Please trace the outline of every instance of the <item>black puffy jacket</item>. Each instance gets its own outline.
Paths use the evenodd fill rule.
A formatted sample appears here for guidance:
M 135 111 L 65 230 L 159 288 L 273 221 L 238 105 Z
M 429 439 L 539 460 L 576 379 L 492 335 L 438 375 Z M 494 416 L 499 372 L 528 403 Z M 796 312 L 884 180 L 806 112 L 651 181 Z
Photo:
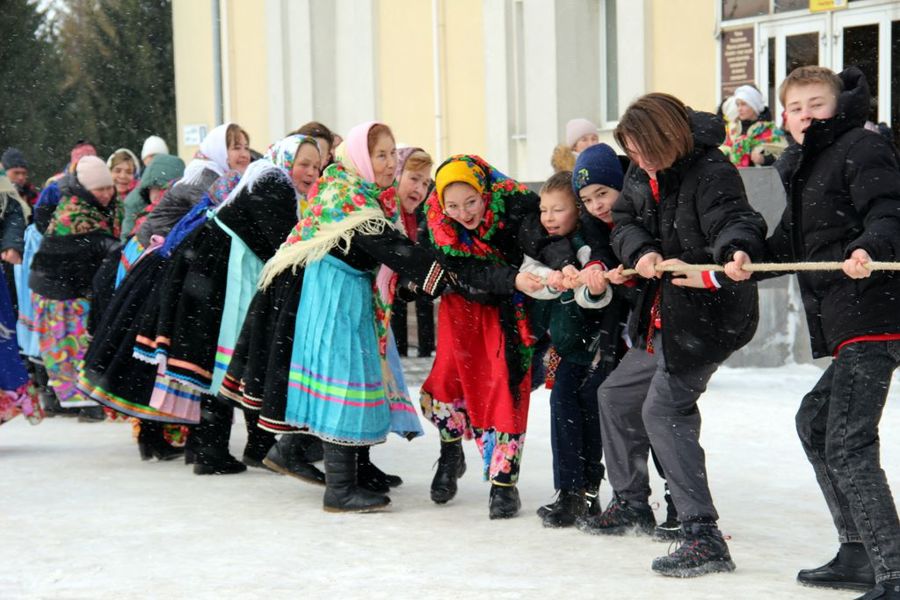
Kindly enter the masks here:
M 854 66 L 839 74 L 845 87 L 838 99 L 837 112 L 831 119 L 813 121 L 805 133 L 802 146 L 793 146 L 776 164 L 786 188 L 788 200 L 782 219 L 767 242 L 769 260 L 776 262 L 816 261 L 842 261 L 858 248 L 864 248 L 875 261 L 897 261 L 900 257 L 900 161 L 893 146 L 877 133 L 863 129 L 869 105 L 869 90 L 862 73 Z M 800 272 L 798 278 L 811 338 L 813 357 L 831 355 L 842 342 L 857 336 L 900 333 L 900 275 L 889 271 L 876 271 L 867 279 L 853 280 L 840 271 Z
M 736 250 L 744 250 L 755 260 L 763 255 L 766 226 L 762 217 L 749 206 L 739 173 L 718 148 L 724 139 L 724 125 L 720 119 L 709 113 L 690 112 L 694 144 L 692 152 L 657 174 L 660 198 L 658 203 L 654 199 L 646 172 L 634 165 L 627 170 L 622 192 L 613 209 L 614 227 L 611 240 L 613 249 L 627 267 L 633 267 L 644 253 L 659 252 L 665 259 L 676 258 L 694 264 L 727 262 Z M 658 290 L 662 287 L 660 304 L 663 342 L 668 370 L 675 372 L 721 362 L 753 338 L 758 321 L 758 297 L 755 283 L 730 284 L 723 275 L 719 280 L 724 286 L 716 292 L 678 287 L 671 283 L 671 274 L 665 274 L 661 280 L 639 280 L 636 303 L 629 324 L 629 335 L 636 346 L 644 347 L 650 328 L 650 311 Z

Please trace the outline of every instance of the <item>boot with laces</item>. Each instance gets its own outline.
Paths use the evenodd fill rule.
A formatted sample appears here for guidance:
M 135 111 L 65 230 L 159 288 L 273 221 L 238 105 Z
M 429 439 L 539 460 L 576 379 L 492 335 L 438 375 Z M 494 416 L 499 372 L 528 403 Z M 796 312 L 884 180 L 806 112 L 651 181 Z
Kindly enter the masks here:
M 721 533 L 714 522 L 686 522 L 684 526 L 684 540 L 675 551 L 666 556 L 656 558 L 652 564 L 652 570 L 664 576 L 685 578 L 694 577 L 717 572 L 729 572 L 735 570 L 735 565 L 731 558 L 727 545 Z
M 550 528 L 558 528 L 571 527 L 576 523 L 577 519 L 586 515 L 588 506 L 583 491 L 560 490 L 557 502 L 557 507 L 549 512 L 542 518 L 543 526 Z
M 666 504 L 666 520 L 655 528 L 653 535 L 653 539 L 657 541 L 666 542 L 678 541 L 683 539 L 683 533 L 682 524 L 678 517 L 677 511 L 671 496 L 667 488 L 664 496 Z
M 577 528 L 581 531 L 596 535 L 624 535 L 628 533 L 651 535 L 656 525 L 655 517 L 652 510 L 648 504 L 642 503 L 629 502 L 616 495 L 607 507 L 600 515 L 581 517 L 576 522 Z

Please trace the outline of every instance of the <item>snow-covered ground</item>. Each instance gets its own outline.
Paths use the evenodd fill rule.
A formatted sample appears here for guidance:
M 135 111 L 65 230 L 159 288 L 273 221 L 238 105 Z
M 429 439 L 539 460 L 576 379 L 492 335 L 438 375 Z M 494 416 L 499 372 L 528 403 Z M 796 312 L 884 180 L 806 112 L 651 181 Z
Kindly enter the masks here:
M 797 569 L 816 566 L 830 559 L 838 546 L 831 521 L 793 429 L 793 415 L 803 393 L 811 387 L 821 371 L 810 365 L 773 369 L 724 369 L 717 373 L 701 403 L 710 480 L 738 571 L 686 581 L 655 576 L 649 562 L 669 547 L 643 538 L 600 538 L 573 530 L 545 530 L 533 511 L 552 497 L 547 391 L 534 394 L 520 488 L 524 506 L 519 518 L 500 522 L 487 520 L 488 485 L 479 479 L 477 451 L 471 442 L 466 449 L 470 470 L 461 481 L 458 497 L 445 507 L 432 504 L 427 494 L 438 449 L 434 431 L 410 443 L 395 438 L 372 452 L 376 463 L 401 475 L 406 482 L 392 494 L 392 511 L 368 515 L 333 515 L 321 511 L 322 489 L 259 470 L 233 476 L 195 476 L 181 463 L 141 462 L 127 424 L 81 424 L 72 419 L 53 418 L 34 428 L 21 418 L 0 426 L 0 598 L 453 598 L 476 595 L 493 598 L 762 598 L 854 599 L 854 592 L 832 592 L 799 587 L 794 580 Z M 893 390 L 882 422 L 884 466 L 895 488 L 900 482 L 900 392 Z M 232 451 L 240 457 L 244 434 L 240 423 L 233 428 Z M 661 502 L 660 485 L 654 484 L 655 499 Z

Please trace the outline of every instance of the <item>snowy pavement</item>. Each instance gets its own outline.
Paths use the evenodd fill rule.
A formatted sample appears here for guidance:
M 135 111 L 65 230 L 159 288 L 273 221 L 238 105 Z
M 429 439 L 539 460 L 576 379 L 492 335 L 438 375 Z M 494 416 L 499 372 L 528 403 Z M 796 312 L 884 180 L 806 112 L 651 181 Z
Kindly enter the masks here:
M 33 427 L 20 418 L 0 426 L 0 599 L 39 598 L 87 599 L 110 598 L 457 598 L 474 594 L 494 598 L 768 598 L 850 599 L 859 594 L 802 588 L 794 582 L 797 569 L 821 565 L 832 557 L 838 545 L 830 518 L 794 432 L 793 415 L 803 393 L 811 387 L 821 371 L 809 365 L 773 369 L 721 369 L 701 402 L 710 481 L 738 571 L 690 580 L 667 579 L 651 573 L 650 561 L 669 547 L 643 538 L 600 538 L 573 530 L 545 530 L 533 511 L 552 497 L 547 391 L 534 394 L 520 486 L 524 507 L 518 518 L 499 522 L 487 519 L 488 484 L 480 482 L 475 444 L 466 444 L 469 471 L 461 481 L 458 497 L 446 506 L 432 505 L 427 494 L 439 446 L 434 430 L 426 426 L 426 437 L 408 443 L 395 437 L 371 453 L 376 464 L 403 477 L 405 484 L 392 493 L 392 511 L 369 515 L 334 515 L 321 511 L 321 489 L 257 469 L 237 476 L 196 476 L 182 463 L 141 462 L 128 425 L 120 423 L 84 424 L 58 417 Z M 896 381 L 882 422 L 884 466 L 895 488 L 900 484 L 900 412 Z M 239 457 L 245 435 L 241 422 L 234 427 L 231 451 Z M 661 487 L 654 481 L 654 500 L 661 501 Z M 604 502 L 611 496 L 607 485 L 602 490 Z

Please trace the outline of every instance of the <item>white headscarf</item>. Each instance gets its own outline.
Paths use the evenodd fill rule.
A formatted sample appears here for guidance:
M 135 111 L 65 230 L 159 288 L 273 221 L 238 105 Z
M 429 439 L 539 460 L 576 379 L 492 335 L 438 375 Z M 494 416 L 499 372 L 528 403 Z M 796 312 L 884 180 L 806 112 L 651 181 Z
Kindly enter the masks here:
M 220 176 L 224 174 L 227 169 L 228 150 L 226 136 L 227 129 L 232 123 L 225 123 L 213 129 L 203 140 L 193 158 L 186 168 L 180 183 L 193 184 L 198 183 L 204 170 L 208 169 Z
M 749 85 L 745 85 L 737 88 L 734 93 L 734 98 L 741 100 L 751 107 L 758 116 L 762 112 L 766 105 L 761 92 L 754 87 Z

